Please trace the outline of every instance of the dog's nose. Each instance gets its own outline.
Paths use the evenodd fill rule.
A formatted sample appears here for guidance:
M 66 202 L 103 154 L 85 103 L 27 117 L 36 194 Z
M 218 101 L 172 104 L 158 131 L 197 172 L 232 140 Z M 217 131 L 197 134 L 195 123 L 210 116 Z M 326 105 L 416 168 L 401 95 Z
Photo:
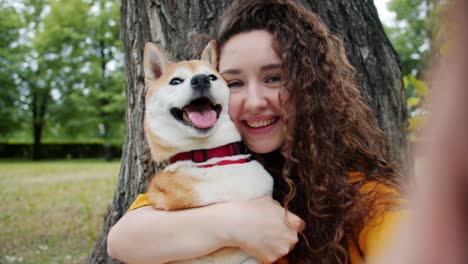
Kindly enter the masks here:
M 198 74 L 194 76 L 193 76 L 190 83 L 192 88 L 200 91 L 208 89 L 210 86 L 210 79 L 208 75 L 202 74 Z

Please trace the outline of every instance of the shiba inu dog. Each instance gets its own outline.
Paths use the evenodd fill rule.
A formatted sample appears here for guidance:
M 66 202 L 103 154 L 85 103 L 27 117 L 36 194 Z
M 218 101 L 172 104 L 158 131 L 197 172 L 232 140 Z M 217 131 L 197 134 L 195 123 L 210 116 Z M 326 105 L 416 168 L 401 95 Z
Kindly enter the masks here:
M 272 193 L 273 181 L 270 175 L 258 162 L 249 159 L 250 155 L 245 151 L 245 147 L 240 143 L 241 137 L 228 114 L 229 87 L 216 70 L 217 54 L 215 41 L 211 41 L 202 52 L 201 60 L 184 61 L 175 63 L 170 62 L 160 48 L 151 42 L 146 44 L 144 54 L 145 83 L 147 90 L 145 106 L 144 130 L 153 158 L 160 164 L 164 164 L 150 182 L 147 190 L 148 200 L 156 209 L 173 210 L 197 207 L 229 201 L 252 199 Z M 225 248 L 201 258 L 181 261 L 176 263 L 248 264 L 259 263 L 255 258 L 249 256 L 238 248 Z

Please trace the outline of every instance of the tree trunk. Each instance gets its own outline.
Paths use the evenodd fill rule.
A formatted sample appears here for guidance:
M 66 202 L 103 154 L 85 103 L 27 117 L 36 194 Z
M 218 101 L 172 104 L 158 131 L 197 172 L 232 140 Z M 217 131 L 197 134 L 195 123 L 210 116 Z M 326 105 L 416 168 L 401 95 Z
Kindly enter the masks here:
M 104 143 L 104 151 L 105 149 L 104 157 L 106 161 L 111 161 L 113 157 L 112 147 L 109 142 L 109 132 L 111 128 L 111 123 L 109 113 L 103 110 L 110 102 L 107 96 L 99 100 L 99 108 L 101 109 L 99 112 L 99 116 L 101 119 L 101 123 L 103 127 L 103 131 L 101 135 Z M 106 43 L 102 39 L 99 43 L 99 47 L 100 57 L 99 57 L 101 64 L 101 76 L 103 83 L 99 87 L 101 91 L 105 92 L 109 89 L 106 74 L 106 66 L 109 60 L 105 53 Z
M 89 259 L 89 263 L 119 263 L 107 256 L 106 241 L 108 231 L 125 212 L 138 193 L 144 192 L 150 175 L 155 172 L 143 134 L 143 124 L 144 102 L 143 49 L 146 41 L 159 42 L 175 60 L 183 58 L 184 47 L 191 36 L 200 33 L 213 33 L 222 18 L 222 10 L 232 1 L 226 0 L 173 1 L 153 0 L 121 0 L 121 37 L 124 44 L 126 72 L 126 109 L 127 133 L 122 156 L 119 180 L 115 195 L 104 221 L 102 233 L 97 242 Z M 366 0 L 358 0 L 354 1 L 342 0 L 329 1 L 325 0 L 316 1 L 303 1 L 305 5 L 320 14 L 333 33 L 337 33 L 345 40 L 347 52 L 352 64 L 356 67 L 359 81 L 365 96 L 366 101 L 377 116 L 380 126 L 390 138 L 398 160 L 406 160 L 406 115 L 405 96 L 397 56 L 385 34 L 372 1 Z
M 34 140 L 33 142 L 32 159 L 33 161 L 37 161 L 41 159 L 41 151 L 42 141 L 41 143 L 42 135 L 42 124 L 35 122 L 34 121 L 33 128 L 33 136 Z
M 38 125 L 38 121 L 37 123 L 38 117 L 37 104 L 38 98 L 37 91 L 33 90 L 32 95 L 32 116 L 33 136 L 33 141 L 32 156 L 32 160 L 39 160 L 40 158 L 40 153 L 41 137 L 40 133 L 41 129 Z
M 42 135 L 43 130 L 45 121 L 45 116 L 47 108 L 48 98 L 49 95 L 47 90 L 46 92 L 37 90 L 37 86 L 33 91 L 32 100 L 32 110 L 33 132 L 33 139 L 32 160 L 37 161 L 41 159 Z
M 406 138 L 407 128 L 406 96 L 401 77 L 401 70 L 396 52 L 386 36 L 382 25 L 379 19 L 377 11 L 372 1 L 366 0 L 351 1 L 347 0 L 321 1 L 314 1 L 310 0 L 302 2 L 321 16 L 332 32 L 341 36 L 345 44 L 348 58 L 357 71 L 357 78 L 364 95 L 365 100 L 376 116 L 380 127 L 389 138 L 396 160 L 406 169 L 406 160 L 408 155 Z

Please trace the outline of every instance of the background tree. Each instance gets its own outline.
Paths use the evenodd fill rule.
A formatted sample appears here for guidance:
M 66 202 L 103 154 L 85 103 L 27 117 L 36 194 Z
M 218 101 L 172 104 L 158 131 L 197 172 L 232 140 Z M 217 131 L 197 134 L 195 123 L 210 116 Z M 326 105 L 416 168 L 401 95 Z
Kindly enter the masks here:
M 387 6 L 389 11 L 395 13 L 394 21 L 388 25 L 384 26 L 387 34 L 399 56 L 400 62 L 402 66 L 402 74 L 405 76 L 410 74 L 420 79 L 427 64 L 430 56 L 440 52 L 434 49 L 436 42 L 440 42 L 444 35 L 445 30 L 441 30 L 441 26 L 445 29 L 447 25 L 447 21 L 443 15 L 447 6 L 447 1 L 433 0 L 390 0 Z
M 6 8 L 1 10 L 2 14 L 0 22 L 4 36 L 0 42 L 0 51 L 2 55 L 0 77 L 2 84 L 0 105 L 4 106 L 0 110 L 5 113 L 1 115 L 0 136 L 5 138 L 33 139 L 33 159 L 40 159 L 42 139 L 47 138 L 70 140 L 100 138 L 107 147 L 107 159 L 111 158 L 110 143 L 124 136 L 124 103 L 123 60 L 119 35 L 119 9 L 117 0 L 102 0 L 98 1 L 76 0 L 63 1 L 53 0 L 20 0 L 7 4 Z
M 447 22 L 444 18 L 443 13 L 447 6 L 447 1 L 431 0 L 391 0 L 388 4 L 388 9 L 395 14 L 395 18 L 392 24 L 385 26 L 385 30 L 397 52 L 401 63 L 405 89 L 407 98 L 407 110 L 409 114 L 409 131 L 408 136 L 411 141 L 416 140 L 421 129 L 424 125 L 425 117 L 428 111 L 424 106 L 427 98 L 430 92 L 426 83 L 421 80 L 425 79 L 424 72 L 430 59 L 437 59 L 443 51 L 432 49 L 436 46 L 442 46 L 446 49 L 447 45 L 439 45 L 445 41 L 444 37 L 447 26 Z
M 0 4 L 2 7 L 0 10 L 0 136 L 7 136 L 19 128 L 23 117 L 21 109 L 19 109 L 15 99 L 20 97 L 20 91 L 16 88 L 17 76 L 15 69 L 19 68 L 20 62 L 23 61 L 24 53 L 20 45 L 20 30 L 23 26 L 21 18 L 13 7 L 7 5 L 6 1 L 2 0 Z
M 39 159 L 41 142 L 46 120 L 49 115 L 50 106 L 55 103 L 59 102 L 64 95 L 72 93 L 77 83 L 72 72 L 77 72 L 82 62 L 82 56 L 80 47 L 80 43 L 84 42 L 86 34 L 86 27 L 80 27 L 82 21 L 86 21 L 89 6 L 78 0 L 71 0 L 64 3 L 57 1 L 51 1 L 47 7 L 46 14 L 42 20 L 37 25 L 33 42 L 33 52 L 34 59 L 37 64 L 37 68 L 30 70 L 23 80 L 29 88 L 31 97 L 31 104 L 30 109 L 32 109 L 34 142 L 33 149 L 33 159 Z M 40 7 L 38 7 L 39 17 L 44 13 Z
M 79 25 L 85 32 L 84 39 L 80 40 L 79 52 L 76 73 L 72 74 L 73 80 L 72 89 L 67 90 L 61 89 L 62 96 L 56 102 L 51 119 L 56 128 L 54 133 L 51 133 L 53 137 L 60 137 L 58 131 L 70 138 L 101 138 L 106 146 L 106 157 L 109 161 L 112 157 L 110 145 L 112 139 L 122 138 L 124 134 L 124 104 L 125 99 L 124 88 L 122 55 L 118 21 L 119 13 L 118 2 L 114 0 L 93 1 L 91 6 L 80 0 L 80 4 L 89 5 L 89 10 L 85 13 L 86 17 Z
M 93 109 L 98 111 L 95 115 L 98 119 L 98 124 L 100 136 L 104 141 L 106 148 L 106 159 L 110 160 L 113 156 L 110 146 L 110 142 L 111 138 L 121 137 L 124 133 L 124 108 L 125 102 L 123 68 L 121 48 L 121 42 L 119 38 L 119 7 L 117 1 L 100 0 L 93 2 L 99 11 L 92 18 L 90 22 L 90 30 L 88 37 L 91 41 L 88 58 L 88 60 L 91 64 L 93 69 L 87 77 L 88 87 L 93 87 L 90 91 L 89 98 L 92 102 Z
M 61 95 L 72 89 L 74 81 L 71 72 L 75 72 L 77 67 L 77 59 L 80 55 L 78 47 L 84 31 L 80 31 L 79 22 L 85 20 L 87 7 L 77 0 L 72 0 L 63 5 L 57 1 L 31 0 L 27 0 L 16 3 L 25 24 L 21 38 L 22 49 L 27 50 L 20 66 L 16 70 L 18 77 L 17 86 L 22 96 L 14 100 L 20 105 L 19 109 L 29 110 L 30 123 L 28 127 L 32 128 L 33 148 L 33 159 L 39 159 L 42 139 L 46 125 L 46 120 L 50 115 L 50 108 L 61 98 Z
M 124 146 L 118 185 L 104 222 L 102 234 L 89 258 L 89 263 L 114 263 L 106 254 L 106 239 L 109 229 L 124 213 L 137 194 L 145 191 L 148 179 L 155 171 L 149 152 L 144 139 L 142 122 L 143 120 L 144 106 L 143 47 L 147 41 L 159 42 L 176 59 L 184 59 L 184 47 L 192 36 L 199 33 L 213 33 L 222 18 L 222 11 L 231 1 L 205 0 L 195 2 L 151 0 L 121 0 L 121 37 L 124 45 L 126 81 L 126 107 L 127 129 L 126 142 Z M 397 57 L 384 32 L 375 7 L 372 2 L 364 0 L 349 1 L 345 0 L 327 1 L 304 1 L 304 4 L 321 15 L 332 31 L 337 33 L 344 39 L 348 55 L 358 74 L 358 79 L 367 102 L 377 116 L 379 124 L 389 137 L 393 146 L 397 159 L 404 160 L 406 156 L 406 118 L 405 97 Z
M 395 24 L 386 26 L 385 29 L 395 49 L 398 53 L 402 67 L 402 71 L 403 75 L 411 74 L 417 77 L 423 68 L 431 48 L 431 35 L 432 13 L 434 1 L 430 0 L 415 0 L 411 1 L 401 0 L 391 0 L 388 4 L 388 10 L 395 13 Z

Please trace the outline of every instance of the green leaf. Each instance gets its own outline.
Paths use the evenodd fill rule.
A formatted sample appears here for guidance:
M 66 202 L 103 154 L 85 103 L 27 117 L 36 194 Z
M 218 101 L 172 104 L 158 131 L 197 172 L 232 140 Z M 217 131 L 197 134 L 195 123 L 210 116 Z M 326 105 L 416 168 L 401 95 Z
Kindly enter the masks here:
M 414 107 L 415 107 L 419 104 L 421 99 L 418 97 L 410 97 L 412 98 L 408 98 L 407 101 L 407 106 Z
M 421 96 L 426 97 L 429 93 L 429 89 L 427 85 L 424 81 L 418 80 L 415 77 L 411 76 L 413 77 L 411 80 L 412 83 L 415 88 L 416 93 Z
M 415 132 L 413 131 L 419 130 L 424 127 L 424 126 L 426 122 L 426 116 L 424 115 L 420 115 L 413 117 L 409 118 L 408 123 L 409 121 L 409 126 L 408 128 L 410 132 Z
M 409 89 L 409 85 L 410 83 L 408 75 L 406 75 L 403 77 L 403 81 L 404 87 L 405 89 Z

